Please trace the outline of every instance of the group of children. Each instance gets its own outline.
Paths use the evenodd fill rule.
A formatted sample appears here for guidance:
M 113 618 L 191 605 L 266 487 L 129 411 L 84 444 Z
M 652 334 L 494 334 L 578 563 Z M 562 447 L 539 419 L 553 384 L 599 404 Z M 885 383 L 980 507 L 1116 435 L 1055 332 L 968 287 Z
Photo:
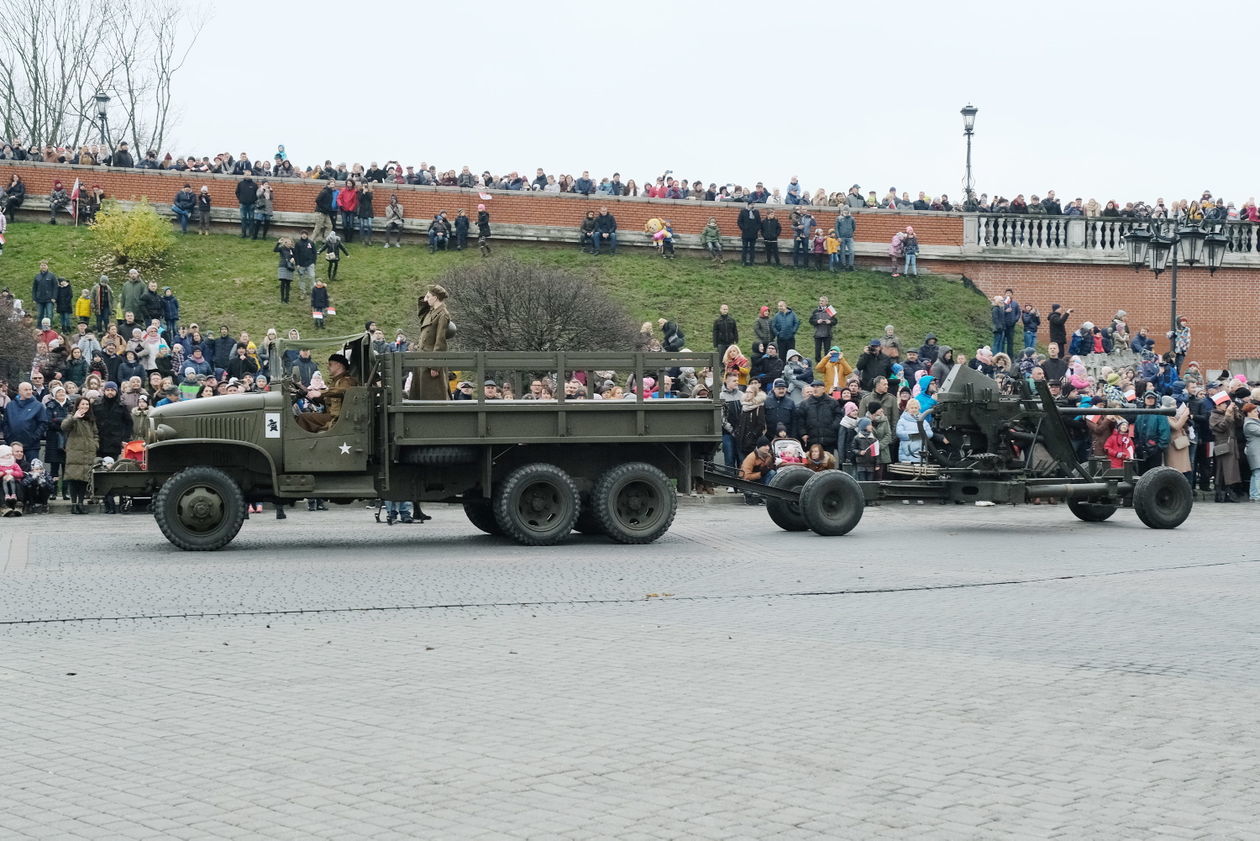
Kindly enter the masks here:
M 808 268 L 811 262 L 817 271 L 839 272 L 841 268 L 841 243 L 834 230 L 825 230 L 816 227 L 813 234 L 800 243 L 804 250 L 805 260 L 801 267 Z M 710 217 L 706 226 L 701 233 L 701 242 L 714 264 L 722 264 L 724 260 L 722 250 L 722 236 L 715 217 Z M 667 256 L 673 256 L 672 230 L 669 230 L 668 252 Z M 660 220 L 651 220 L 648 224 L 650 228 L 652 223 Z
M 49 499 L 54 487 L 54 481 L 47 473 L 42 462 L 35 457 L 28 462 L 29 470 L 25 470 L 12 446 L 0 444 L 0 491 L 3 495 L 3 517 L 14 517 L 23 516 L 23 502 L 28 510 L 47 512 Z

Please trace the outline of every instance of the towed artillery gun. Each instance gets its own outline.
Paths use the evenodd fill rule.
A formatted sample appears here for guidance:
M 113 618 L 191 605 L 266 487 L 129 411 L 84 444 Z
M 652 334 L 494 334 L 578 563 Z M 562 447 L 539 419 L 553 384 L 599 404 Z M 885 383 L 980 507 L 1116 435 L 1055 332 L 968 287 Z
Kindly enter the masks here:
M 1172 409 L 1058 407 L 1045 382 L 1036 383 L 1035 392 L 1021 379 L 1018 394 L 1003 394 L 994 380 L 966 366 L 955 366 L 943 382 L 936 406 L 923 413 L 936 435 L 924 439 L 923 462 L 888 464 L 890 476 L 880 481 L 860 481 L 840 470 L 814 472 L 801 466 L 779 470 L 767 486 L 731 477 L 711 466 L 707 479 L 766 497 L 767 510 L 775 523 L 787 531 L 811 530 L 824 535 L 844 535 L 858 524 L 866 504 L 882 500 L 933 500 L 941 502 L 1026 504 L 1034 500 L 1063 499 L 1074 516 L 1086 522 L 1104 522 L 1121 507 L 1132 508 L 1145 526 L 1157 529 L 1176 528 L 1190 515 L 1194 493 L 1183 475 L 1171 467 L 1158 467 L 1137 476 L 1134 461 L 1112 469 L 1107 458 L 1079 461 L 1063 418 L 1085 414 L 1131 417 L 1144 414 L 1173 415 Z

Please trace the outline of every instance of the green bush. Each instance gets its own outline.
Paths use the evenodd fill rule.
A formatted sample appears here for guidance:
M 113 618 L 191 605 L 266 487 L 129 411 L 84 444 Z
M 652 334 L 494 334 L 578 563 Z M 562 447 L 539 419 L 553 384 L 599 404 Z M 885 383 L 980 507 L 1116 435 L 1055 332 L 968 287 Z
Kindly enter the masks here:
M 114 270 L 136 268 L 144 275 L 156 275 L 168 265 L 175 240 L 169 220 L 158 213 L 157 209 L 143 197 L 129 210 L 123 209 L 116 201 L 106 200 L 91 228 L 91 267 L 99 273 L 108 273 Z

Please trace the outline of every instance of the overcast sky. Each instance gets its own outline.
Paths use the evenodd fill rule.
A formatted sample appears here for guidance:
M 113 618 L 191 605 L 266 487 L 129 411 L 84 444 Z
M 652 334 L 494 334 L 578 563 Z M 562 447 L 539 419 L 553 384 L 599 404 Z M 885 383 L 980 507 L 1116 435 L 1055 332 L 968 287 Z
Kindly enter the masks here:
M 971 101 L 979 108 L 972 153 L 977 192 L 1011 196 L 1056 189 L 1060 198 L 1137 199 L 1196 197 L 1204 189 L 1240 202 L 1256 192 L 1257 5 L 1156 2 L 745 2 L 510 2 L 442 3 L 309 0 L 298 7 L 218 0 L 189 64 L 175 84 L 185 106 L 171 152 L 271 154 L 283 142 L 293 163 L 397 161 L 504 173 L 508 171 L 611 175 L 642 182 L 669 169 L 688 180 L 782 187 L 795 174 L 806 188 L 918 191 L 961 196 L 966 151 L 959 108 Z

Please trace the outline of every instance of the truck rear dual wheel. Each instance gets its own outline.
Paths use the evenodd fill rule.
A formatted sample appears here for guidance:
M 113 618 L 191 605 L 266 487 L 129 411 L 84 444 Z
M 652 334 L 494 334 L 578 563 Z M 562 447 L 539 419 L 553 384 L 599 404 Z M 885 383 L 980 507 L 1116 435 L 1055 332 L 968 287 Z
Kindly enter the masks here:
M 472 495 L 466 494 L 462 499 L 463 510 L 471 524 L 484 533 L 494 536 L 502 536 L 503 532 L 497 523 L 491 501 L 479 495 Z
M 189 551 L 213 551 L 227 545 L 238 533 L 244 521 L 245 503 L 241 489 L 229 475 L 219 469 L 203 466 L 194 466 L 181 470 L 161 485 L 152 503 L 155 518 L 162 532 L 173 545 Z
M 652 465 L 640 461 L 617 466 L 604 473 L 596 483 L 590 495 L 592 513 L 602 532 L 617 542 L 625 544 L 644 544 L 653 542 L 668 531 L 676 514 L 677 496 L 665 473 Z
M 496 491 L 493 500 L 494 519 L 503 534 L 524 545 L 542 546 L 555 544 L 568 535 L 576 522 L 580 508 L 579 492 L 571 477 L 561 469 L 551 464 L 536 463 L 520 466 L 510 473 Z
M 802 486 L 799 501 L 799 508 L 808 527 L 819 535 L 836 536 L 847 534 L 858 524 L 864 512 L 865 498 L 860 484 L 851 476 L 839 470 L 826 470 L 814 474 Z

